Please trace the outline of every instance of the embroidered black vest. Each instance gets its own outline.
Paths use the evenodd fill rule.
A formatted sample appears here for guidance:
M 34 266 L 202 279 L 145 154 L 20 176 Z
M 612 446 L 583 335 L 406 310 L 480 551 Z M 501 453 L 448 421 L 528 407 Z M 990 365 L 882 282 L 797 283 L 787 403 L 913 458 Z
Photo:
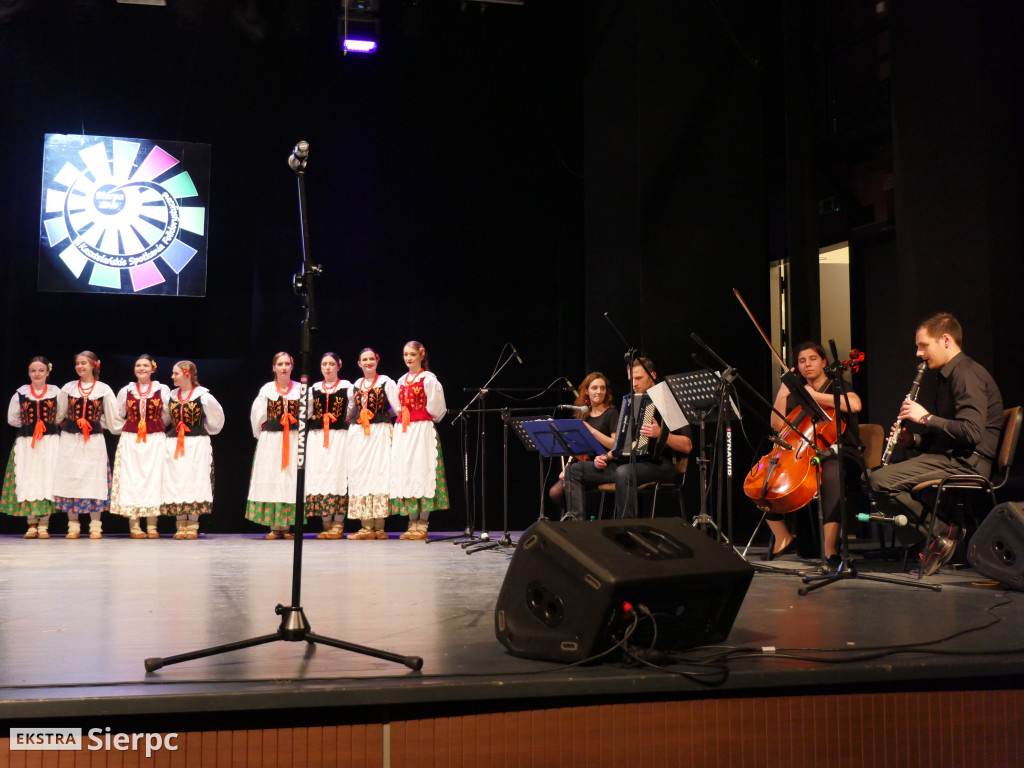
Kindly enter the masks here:
M 17 432 L 17 437 L 31 437 L 34 433 L 36 423 L 40 420 L 44 423 L 47 435 L 60 433 L 56 422 L 57 404 L 56 397 L 46 398 L 39 401 L 19 393 L 19 408 L 22 425 Z
M 285 407 L 290 415 L 297 420 L 292 423 L 292 427 L 297 427 L 297 422 L 299 411 L 299 399 L 287 399 L 283 397 L 275 399 L 268 398 L 267 409 L 267 419 L 263 426 L 263 430 L 273 432 L 283 432 L 283 426 L 281 423 L 281 419 L 285 412 Z M 287 406 L 282 405 L 287 402 Z
M 363 408 L 368 409 L 373 414 L 369 423 L 388 423 L 392 420 L 388 417 L 389 403 L 383 386 L 379 386 L 367 392 L 363 392 L 357 387 L 353 397 L 357 420 Z
M 61 426 L 61 430 L 70 433 L 82 433 L 77 421 L 82 418 L 86 419 L 90 424 L 92 432 L 99 432 L 101 428 L 100 421 L 103 411 L 103 403 L 101 399 L 90 399 L 82 397 L 68 399 L 68 414 Z
M 310 429 L 323 429 L 323 420 L 325 412 L 329 412 L 336 420 L 329 422 L 329 430 L 346 430 L 349 426 L 345 421 L 345 417 L 348 401 L 343 389 L 339 394 L 331 393 L 328 400 L 328 394 L 318 390 L 313 390 L 312 412 L 309 425 Z
M 203 436 L 208 434 L 205 428 L 205 419 L 201 399 L 190 400 L 186 402 L 180 402 L 176 398 L 172 398 L 169 405 L 171 423 L 167 430 L 167 435 L 176 437 L 178 425 L 183 422 L 189 431 L 184 432 L 185 437 Z

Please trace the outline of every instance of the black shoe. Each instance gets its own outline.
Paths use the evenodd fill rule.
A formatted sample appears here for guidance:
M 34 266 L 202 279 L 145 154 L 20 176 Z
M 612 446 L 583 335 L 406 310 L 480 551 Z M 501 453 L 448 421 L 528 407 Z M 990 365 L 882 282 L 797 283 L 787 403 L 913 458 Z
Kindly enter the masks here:
M 777 552 L 772 552 L 771 549 L 774 545 L 774 540 L 771 544 L 768 552 L 761 556 L 764 561 L 770 561 L 776 558 L 791 554 L 795 552 L 797 547 L 797 539 L 794 537 L 787 545 Z
M 927 550 L 922 553 L 920 567 L 924 576 L 930 576 L 937 572 L 942 566 L 951 560 L 962 537 L 962 535 L 957 537 L 935 536 Z
M 828 557 L 826 563 L 829 570 L 838 573 L 843 565 L 843 561 L 840 555 L 836 554 Z

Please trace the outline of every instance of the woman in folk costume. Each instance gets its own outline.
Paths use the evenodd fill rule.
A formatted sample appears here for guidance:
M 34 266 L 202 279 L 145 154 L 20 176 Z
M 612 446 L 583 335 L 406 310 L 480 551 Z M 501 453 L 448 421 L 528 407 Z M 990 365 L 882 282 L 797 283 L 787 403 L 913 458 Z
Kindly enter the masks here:
M 403 348 L 403 357 L 409 371 L 398 381 L 398 394 L 401 410 L 395 429 L 392 443 L 390 493 L 390 513 L 408 517 L 408 530 L 398 538 L 418 540 L 426 539 L 429 513 L 436 509 L 447 509 L 449 504 L 443 461 L 436 425 L 447 413 L 442 385 L 429 369 L 426 350 L 420 342 L 410 341 Z
M 324 530 L 316 535 L 320 539 L 341 539 L 347 506 L 347 477 L 345 455 L 348 425 L 346 420 L 352 383 L 337 376 L 342 365 L 339 356 L 332 352 L 326 352 L 321 359 L 322 380 L 310 387 L 310 408 L 308 412 L 308 438 L 305 445 L 305 512 L 307 516 L 321 516 Z
M 199 516 L 212 513 L 214 464 L 210 437 L 217 434 L 223 429 L 225 418 L 223 408 L 206 387 L 200 386 L 195 362 L 184 360 L 174 365 L 170 376 L 176 388 L 170 392 L 168 413 L 170 421 L 164 446 L 161 513 L 176 517 L 176 530 L 173 539 L 198 539 Z
M 124 420 L 123 431 L 116 450 L 111 491 L 111 512 L 128 518 L 131 538 L 158 538 L 157 519 L 160 512 L 162 497 L 161 477 L 165 458 L 165 428 L 171 422 L 168 409 L 170 389 L 152 378 L 157 366 L 156 362 L 150 355 L 141 355 L 135 362 L 136 383 L 124 386 L 117 394 L 118 415 Z M 141 529 L 141 518 L 146 518 L 147 533 Z
M 295 521 L 298 432 L 297 428 L 300 399 L 300 385 L 289 378 L 295 363 L 287 352 L 278 352 L 273 359 L 274 380 L 261 387 L 251 409 L 251 425 L 258 442 L 254 458 L 247 501 L 246 518 L 254 522 L 271 527 L 265 539 L 294 538 L 288 529 Z
M 361 530 L 347 535 L 348 540 L 388 539 L 384 529 L 388 510 L 388 496 L 390 477 L 392 426 L 392 414 L 399 410 L 397 386 L 393 380 L 378 372 L 379 356 L 373 349 L 367 348 L 360 353 L 358 364 L 364 375 L 353 384 L 347 454 L 349 504 L 348 517 L 360 520 Z
M 58 471 L 54 485 L 55 508 L 68 514 L 68 539 L 77 539 L 80 535 L 79 514 L 86 514 L 90 516 L 89 539 L 102 539 L 101 513 L 108 508 L 111 477 L 110 465 L 103 433 L 104 428 L 114 435 L 120 434 L 123 422 L 118 411 L 116 399 L 110 387 L 99 380 L 100 361 L 92 351 L 84 351 L 75 356 L 75 369 L 79 378 L 64 385 L 62 389 L 68 399 L 68 409 L 66 417 L 62 423 L 58 451 Z
M 46 381 L 53 366 L 45 357 L 33 357 L 28 366 L 29 384 L 21 386 L 11 399 L 8 410 L 8 423 L 18 430 L 10 455 L 0 495 L 0 513 L 28 518 L 28 526 L 24 538 L 50 538 L 48 527 L 50 516 L 54 509 L 53 486 L 58 464 L 59 424 L 65 417 L 67 410 L 67 397 L 64 392 Z

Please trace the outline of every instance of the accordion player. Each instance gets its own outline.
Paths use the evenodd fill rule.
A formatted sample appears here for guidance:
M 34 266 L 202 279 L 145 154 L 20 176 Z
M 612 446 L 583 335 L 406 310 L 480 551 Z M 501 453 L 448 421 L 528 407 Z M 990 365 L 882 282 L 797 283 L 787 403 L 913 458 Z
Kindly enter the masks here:
M 643 358 L 631 367 L 632 394 L 624 397 L 614 444 L 610 452 L 597 456 L 593 461 L 573 463 L 566 471 L 565 483 L 568 512 L 577 520 L 586 519 L 586 491 L 600 485 L 615 483 L 615 518 L 634 518 L 637 514 L 634 487 L 651 482 L 665 482 L 673 480 L 677 474 L 676 461 L 693 450 L 689 425 L 670 433 L 663 425 L 661 416 L 646 392 L 654 385 L 657 375 L 650 360 Z

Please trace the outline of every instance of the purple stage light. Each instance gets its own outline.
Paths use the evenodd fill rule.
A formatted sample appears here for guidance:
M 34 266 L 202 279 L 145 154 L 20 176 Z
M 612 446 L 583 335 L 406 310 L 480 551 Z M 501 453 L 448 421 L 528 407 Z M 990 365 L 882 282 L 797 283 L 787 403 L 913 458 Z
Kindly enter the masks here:
M 372 40 L 354 39 L 348 38 L 343 41 L 342 49 L 347 52 L 370 53 L 376 52 L 377 48 L 377 42 Z

